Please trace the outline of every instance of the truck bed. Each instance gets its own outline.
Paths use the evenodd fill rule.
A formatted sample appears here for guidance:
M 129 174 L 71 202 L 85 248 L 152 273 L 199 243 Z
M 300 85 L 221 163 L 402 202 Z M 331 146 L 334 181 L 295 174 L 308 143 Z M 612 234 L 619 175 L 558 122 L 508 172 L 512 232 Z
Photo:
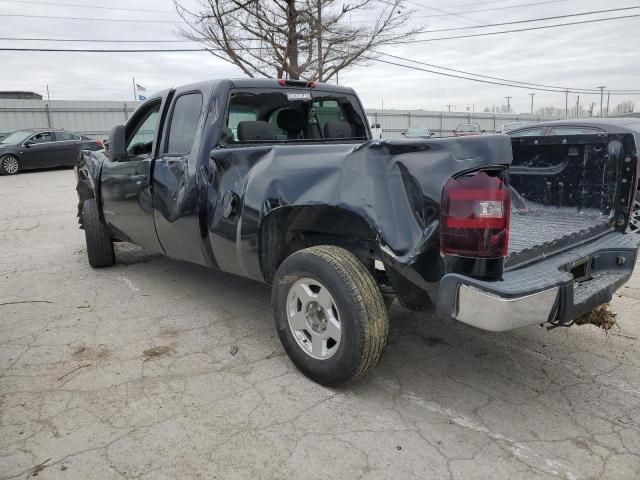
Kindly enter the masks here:
M 582 243 L 613 227 L 614 199 L 620 176 L 619 156 L 609 154 L 611 140 L 605 135 L 586 135 L 512 138 L 513 160 L 510 177 L 512 200 L 509 245 L 509 254 L 506 261 L 507 268 L 527 263 Z
M 572 208 L 551 208 L 522 212 L 512 207 L 510 225 L 509 254 L 507 264 L 521 263 L 534 258 L 543 252 L 547 253 L 595 235 L 609 229 L 610 221 L 609 217 L 596 210 L 590 210 L 579 212 Z

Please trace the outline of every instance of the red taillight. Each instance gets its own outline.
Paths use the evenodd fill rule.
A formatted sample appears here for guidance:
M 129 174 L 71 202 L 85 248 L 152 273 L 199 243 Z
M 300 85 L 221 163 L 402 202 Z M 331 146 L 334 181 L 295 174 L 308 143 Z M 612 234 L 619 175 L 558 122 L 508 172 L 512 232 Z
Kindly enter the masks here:
M 100 139 L 96 139 L 96 144 L 101 148 L 103 148 L 103 143 Z
M 480 171 L 450 179 L 445 185 L 443 192 L 440 232 L 442 254 L 490 258 L 503 257 L 507 255 L 511 196 L 508 187 L 499 176 L 501 171 Z

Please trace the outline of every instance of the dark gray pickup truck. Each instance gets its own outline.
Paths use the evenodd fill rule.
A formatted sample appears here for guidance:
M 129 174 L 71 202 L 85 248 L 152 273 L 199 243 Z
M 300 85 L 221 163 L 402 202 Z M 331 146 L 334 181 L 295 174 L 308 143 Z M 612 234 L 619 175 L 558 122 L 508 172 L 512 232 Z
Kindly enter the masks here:
M 107 152 L 83 152 L 77 169 L 80 225 L 85 229 L 89 264 L 102 268 L 115 263 L 113 241 L 127 241 L 170 256 L 271 284 L 276 329 L 291 360 L 306 375 L 322 384 L 337 385 L 358 378 L 377 364 L 386 348 L 389 322 L 387 307 L 395 297 L 405 308 L 434 311 L 445 320 L 454 319 L 485 330 L 502 331 L 530 324 L 569 325 L 578 317 L 609 301 L 613 293 L 630 277 L 635 263 L 640 236 L 628 233 L 630 209 L 637 180 L 639 139 L 628 133 L 513 138 L 491 135 L 438 139 L 372 140 L 363 107 L 352 89 L 311 82 L 245 79 L 212 81 L 166 90 L 147 99 L 124 126 L 114 127 Z

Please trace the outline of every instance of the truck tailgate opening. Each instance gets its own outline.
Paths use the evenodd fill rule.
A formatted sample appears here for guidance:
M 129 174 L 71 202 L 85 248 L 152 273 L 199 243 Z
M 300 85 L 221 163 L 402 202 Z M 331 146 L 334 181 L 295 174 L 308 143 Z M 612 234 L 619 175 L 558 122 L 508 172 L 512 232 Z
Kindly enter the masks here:
M 510 173 L 512 199 L 509 248 L 506 264 L 507 268 L 526 263 L 577 245 L 613 229 L 616 210 L 616 195 L 622 175 L 622 166 L 625 147 L 619 136 L 602 134 L 584 135 L 521 137 L 512 139 L 513 163 Z

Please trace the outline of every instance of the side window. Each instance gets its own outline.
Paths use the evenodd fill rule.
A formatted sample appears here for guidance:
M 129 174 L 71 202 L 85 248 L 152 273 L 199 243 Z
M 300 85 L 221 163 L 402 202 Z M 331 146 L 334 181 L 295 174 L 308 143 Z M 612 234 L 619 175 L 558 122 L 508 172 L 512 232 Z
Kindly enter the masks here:
M 75 141 L 80 140 L 80 137 L 74 134 L 67 132 L 56 132 L 56 137 L 57 141 Z
M 53 136 L 51 132 L 42 132 L 33 136 L 29 139 L 32 142 L 37 144 L 44 143 L 53 142 L 54 140 Z
M 202 93 L 190 93 L 179 96 L 174 104 L 169 127 L 167 141 L 165 147 L 165 153 L 183 155 L 189 153 L 191 149 L 196 135 L 198 123 L 202 108 Z
M 550 135 L 568 135 L 591 134 L 595 134 L 602 133 L 602 130 L 594 128 L 584 127 L 555 127 L 550 130 Z
M 243 121 L 257 121 L 257 112 L 256 108 L 249 106 L 235 104 L 231 103 L 229 109 L 229 113 L 227 127 L 231 132 L 234 137 L 226 140 L 229 141 L 233 141 L 238 139 L 237 130 L 238 124 Z
M 506 133 L 512 137 L 514 137 L 540 136 L 543 135 L 544 131 L 543 127 L 539 128 L 534 128 L 521 130 L 513 132 L 508 132 Z
M 156 128 L 159 120 L 160 102 L 157 102 L 150 107 L 133 127 L 131 133 L 127 135 L 128 139 L 126 148 L 130 155 L 136 155 L 151 154 Z

